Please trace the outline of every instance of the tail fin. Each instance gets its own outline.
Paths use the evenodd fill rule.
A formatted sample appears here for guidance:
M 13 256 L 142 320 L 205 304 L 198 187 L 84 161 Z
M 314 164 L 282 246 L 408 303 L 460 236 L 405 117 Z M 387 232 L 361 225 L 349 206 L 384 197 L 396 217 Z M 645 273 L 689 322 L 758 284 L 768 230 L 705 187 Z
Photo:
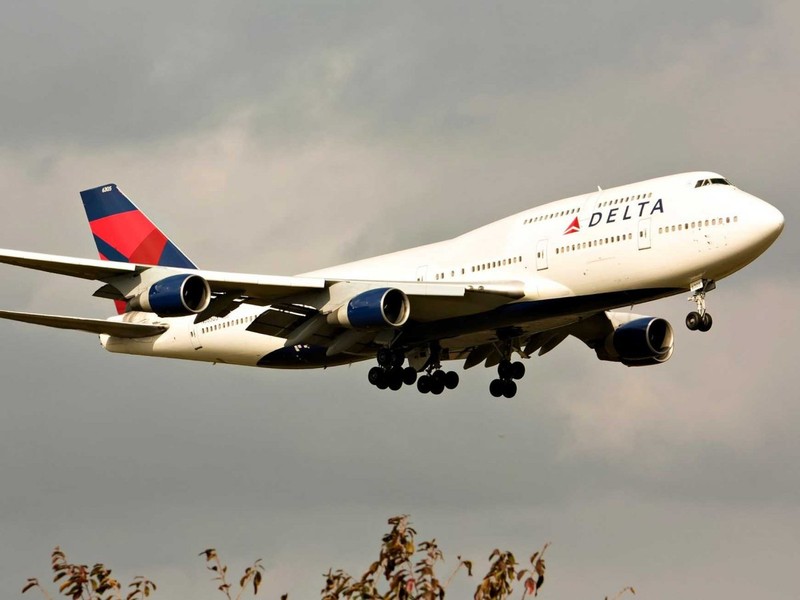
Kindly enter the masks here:
M 195 264 L 187 257 L 123 194 L 114 183 L 84 191 L 80 193 L 100 257 L 104 260 L 184 268 L 197 268 Z
M 187 257 L 120 191 L 116 184 L 109 184 L 80 192 L 91 230 L 101 259 L 123 262 L 196 269 L 196 265 Z M 125 311 L 125 303 L 117 300 L 117 309 L 120 313 Z

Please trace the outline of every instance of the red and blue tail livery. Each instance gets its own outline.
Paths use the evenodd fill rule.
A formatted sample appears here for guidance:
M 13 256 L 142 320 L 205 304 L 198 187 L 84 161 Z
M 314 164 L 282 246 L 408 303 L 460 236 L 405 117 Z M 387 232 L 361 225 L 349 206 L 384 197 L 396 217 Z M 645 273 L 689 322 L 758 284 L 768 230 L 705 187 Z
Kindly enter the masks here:
M 196 265 L 173 244 L 121 191 L 116 184 L 108 184 L 80 192 L 85 210 L 100 258 L 104 260 L 159 266 L 197 269 Z

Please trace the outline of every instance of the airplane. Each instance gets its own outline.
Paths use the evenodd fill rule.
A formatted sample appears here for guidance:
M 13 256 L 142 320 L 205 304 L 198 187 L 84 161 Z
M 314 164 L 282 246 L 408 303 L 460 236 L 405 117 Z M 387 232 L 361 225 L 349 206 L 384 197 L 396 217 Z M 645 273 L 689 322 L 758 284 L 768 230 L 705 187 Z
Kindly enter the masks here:
M 635 367 L 665 363 L 674 353 L 674 329 L 665 319 L 635 314 L 618 309 L 687 292 L 695 306 L 685 319 L 689 330 L 707 332 L 713 324 L 705 299 L 719 281 L 755 260 L 779 237 L 785 221 L 777 208 L 735 186 L 718 173 L 702 171 L 667 176 L 597 191 L 536 206 L 451 239 L 293 276 L 247 274 L 201 270 L 112 183 L 80 192 L 100 260 L 0 249 L 1 263 L 101 282 L 94 296 L 114 301 L 118 313 L 106 320 L 0 310 L 3 319 L 98 334 L 105 350 L 118 353 L 275 368 L 323 368 L 375 359 L 367 380 L 379 389 L 399 390 L 405 385 L 436 395 L 459 385 L 459 373 L 442 368 L 445 361 L 463 361 L 464 370 L 481 364 L 498 370 L 488 389 L 492 396 L 513 398 L 526 367 L 519 359 L 548 353 L 570 335 L 582 340 L 602 360 Z

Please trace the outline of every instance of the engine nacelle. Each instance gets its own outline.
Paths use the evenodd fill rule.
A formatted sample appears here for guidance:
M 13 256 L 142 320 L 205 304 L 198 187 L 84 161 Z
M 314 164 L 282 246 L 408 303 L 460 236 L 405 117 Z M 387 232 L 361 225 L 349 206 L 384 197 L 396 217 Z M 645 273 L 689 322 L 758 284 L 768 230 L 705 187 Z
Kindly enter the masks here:
M 181 274 L 167 277 L 153 284 L 145 291 L 129 300 L 130 309 L 154 313 L 161 317 L 174 317 L 185 316 L 201 312 L 208 307 L 211 297 L 211 292 L 209 284 L 203 277 L 193 274 Z
M 397 288 L 378 288 L 363 292 L 353 297 L 345 304 L 327 315 L 328 324 L 354 329 L 372 329 L 388 327 L 401 327 L 407 320 L 410 313 L 410 302 L 406 294 Z
M 674 345 L 674 335 L 671 325 L 664 318 L 642 317 L 619 326 L 609 338 L 605 344 L 609 359 L 618 361 L 628 366 L 646 366 L 666 362 L 672 356 Z

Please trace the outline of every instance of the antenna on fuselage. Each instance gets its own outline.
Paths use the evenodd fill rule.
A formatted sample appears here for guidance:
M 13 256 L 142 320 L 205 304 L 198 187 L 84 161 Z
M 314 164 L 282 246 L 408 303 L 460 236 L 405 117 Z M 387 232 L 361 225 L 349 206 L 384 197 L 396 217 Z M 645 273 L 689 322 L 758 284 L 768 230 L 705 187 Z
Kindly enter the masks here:
M 598 192 L 602 192 L 603 191 L 601 187 L 598 184 L 597 188 Z

